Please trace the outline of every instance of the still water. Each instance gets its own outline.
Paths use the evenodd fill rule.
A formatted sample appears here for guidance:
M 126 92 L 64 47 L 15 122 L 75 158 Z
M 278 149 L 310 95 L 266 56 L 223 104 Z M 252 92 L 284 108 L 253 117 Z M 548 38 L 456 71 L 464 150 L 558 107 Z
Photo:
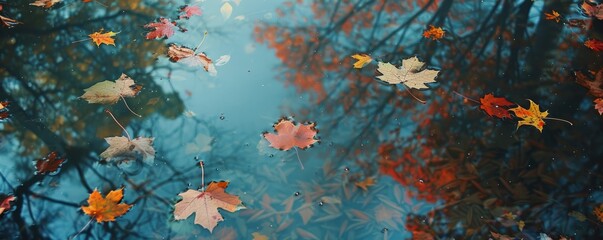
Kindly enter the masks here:
M 603 57 L 603 6 L 590 1 L 544 1 L 362 0 L 358 1 L 206 0 L 140 0 L 120 1 L 35 0 L 2 2 L 0 34 L 0 202 L 0 239 L 491 239 L 602 239 L 603 198 L 601 161 L 603 157 Z

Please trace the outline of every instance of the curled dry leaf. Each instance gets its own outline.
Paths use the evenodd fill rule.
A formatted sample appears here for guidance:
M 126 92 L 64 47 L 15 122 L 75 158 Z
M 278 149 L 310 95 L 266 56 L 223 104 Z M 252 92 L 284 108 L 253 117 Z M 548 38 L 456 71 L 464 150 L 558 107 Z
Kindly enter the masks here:
M 427 69 L 423 70 L 425 63 L 418 60 L 417 56 L 402 60 L 402 65 L 399 69 L 390 63 L 378 62 L 378 70 L 382 75 L 376 77 L 381 80 L 392 85 L 402 83 L 410 88 L 419 89 L 426 89 L 429 87 L 425 84 L 436 82 L 435 79 L 440 71 Z
M 15 197 L 11 195 L 7 196 L 0 202 L 0 215 L 1 215 L 5 212 L 11 208 L 10 202 L 14 201 L 15 199 Z
M 445 31 L 440 27 L 436 27 L 430 24 L 429 29 L 428 29 L 423 32 L 423 37 L 428 38 L 429 38 L 432 40 L 438 40 L 444 37 L 445 33 Z
M 484 97 L 480 98 L 480 104 L 481 102 L 480 108 L 486 112 L 490 116 L 501 118 L 511 118 L 508 108 L 517 104 L 515 104 L 502 97 L 496 97 L 492 94 L 486 94 Z
M 58 3 L 62 0 L 36 0 L 35 2 L 31 3 L 30 4 L 30 5 L 40 7 L 49 8 L 56 4 L 57 3 Z
M 167 38 L 171 37 L 174 33 L 174 27 L 176 27 L 176 23 L 169 20 L 165 18 L 161 17 L 162 18 L 159 18 L 158 22 L 154 22 L 144 25 L 145 28 L 152 29 L 152 31 L 148 33 L 147 32 L 146 39 L 148 39 Z
M 365 54 L 355 54 L 351 56 L 351 57 L 357 60 L 353 65 L 353 67 L 358 69 L 363 67 L 370 63 L 373 60 L 369 55 Z
M 595 105 L 594 106 L 594 107 L 598 112 L 600 115 L 603 115 L 603 98 L 598 98 L 594 100 Z
M 195 51 L 189 48 L 183 46 L 179 46 L 171 43 L 168 47 L 168 52 L 167 54 L 171 62 L 181 62 L 193 67 L 203 66 L 204 70 L 212 76 L 217 76 L 217 71 L 212 61 L 206 54 L 202 53 L 195 54 Z
M 296 125 L 293 121 L 283 118 L 273 125 L 276 134 L 270 133 L 264 133 L 263 137 L 270 142 L 270 146 L 277 149 L 284 151 L 290 150 L 291 148 L 296 147 L 303 149 L 307 148 L 311 146 L 318 141 L 316 135 L 318 131 L 315 127 L 315 123 L 301 124 Z
M 542 132 L 545 123 L 543 119 L 548 116 L 548 111 L 540 112 L 539 105 L 528 99 L 530 103 L 529 109 L 526 109 L 520 106 L 508 110 L 513 111 L 518 118 L 523 118 L 518 123 L 517 129 L 518 128 L 523 125 L 528 125 L 533 126 Z
M 195 212 L 195 218 L 194 223 L 198 224 L 212 232 L 219 222 L 224 220 L 222 216 L 218 211 L 218 207 L 230 212 L 234 212 L 245 208 L 238 196 L 226 193 L 225 190 L 229 183 L 223 181 L 221 182 L 211 182 L 205 190 L 206 191 L 200 191 L 189 189 L 185 192 L 179 194 L 182 198 L 182 200 L 175 204 L 174 217 L 177 220 L 182 220 L 187 218 Z
M 103 30 L 101 29 L 100 31 L 89 34 L 89 36 L 97 46 L 97 47 L 101 45 L 102 44 L 112 45 L 115 46 L 114 40 L 112 37 L 119 33 L 116 33 L 111 31 L 103 33 L 102 34 Z
M 11 28 L 18 24 L 21 24 L 21 22 L 19 22 L 13 19 L 0 15 L 0 22 L 2 25 L 3 26 L 7 28 Z
M 123 215 L 130 209 L 132 205 L 120 203 L 123 197 L 123 189 L 113 190 L 108 193 L 104 199 L 96 188 L 89 196 L 88 201 L 88 206 L 82 206 L 81 208 L 84 213 L 94 218 L 99 223 L 103 222 L 114 221 L 116 217 L 119 217 Z
M 197 6 L 192 6 L 186 5 L 180 8 L 181 15 L 178 17 L 181 19 L 188 19 L 194 15 L 200 16 L 202 14 L 201 9 Z
M 136 85 L 133 79 L 122 73 L 119 79 L 114 82 L 106 80 L 102 82 L 97 83 L 89 88 L 85 89 L 85 93 L 80 97 L 88 101 L 88 103 L 113 104 L 117 102 L 120 98 L 125 97 L 134 97 L 141 89 L 141 85 Z
M 67 161 L 64 157 L 60 157 L 57 152 L 52 152 L 50 153 L 45 157 L 41 159 L 37 159 L 35 163 L 36 170 L 35 174 L 43 174 L 41 175 L 48 174 L 55 174 L 59 171 L 61 166 Z
M 100 154 L 101 161 L 112 162 L 132 161 L 137 160 L 142 160 L 144 163 L 151 164 L 154 162 L 155 155 L 155 151 L 152 146 L 154 138 L 139 137 L 132 140 L 122 136 L 123 137 L 111 137 L 105 138 L 109 146 L 105 151 Z

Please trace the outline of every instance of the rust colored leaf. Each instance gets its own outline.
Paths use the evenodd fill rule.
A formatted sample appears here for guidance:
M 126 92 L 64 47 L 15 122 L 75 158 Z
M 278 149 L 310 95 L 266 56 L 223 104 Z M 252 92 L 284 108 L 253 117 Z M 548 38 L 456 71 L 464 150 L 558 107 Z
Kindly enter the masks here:
M 171 62 L 181 62 L 193 67 L 202 66 L 206 72 L 207 72 L 212 76 L 217 76 L 217 70 L 211 58 L 209 58 L 206 54 L 202 53 L 195 54 L 195 51 L 189 48 L 183 46 L 179 46 L 175 44 L 171 44 L 168 46 L 168 50 L 167 54 Z
M 540 112 L 539 105 L 528 99 L 530 103 L 529 110 L 519 106 L 515 108 L 508 109 L 514 112 L 517 117 L 523 119 L 518 122 L 517 128 L 523 125 L 528 125 L 536 127 L 541 133 L 545 123 L 543 119 L 548 116 L 548 111 Z
M 517 104 L 515 104 L 502 97 L 494 97 L 492 93 L 484 95 L 480 100 L 481 106 L 480 104 L 480 109 L 484 110 L 489 116 L 500 118 L 511 118 L 508 108 Z
M 296 125 L 294 122 L 286 118 L 283 118 L 276 123 L 273 127 L 276 133 L 277 134 L 269 133 L 264 133 L 263 136 L 265 138 L 270 142 L 270 146 L 277 149 L 284 151 L 290 150 L 291 148 L 296 147 L 303 149 L 307 148 L 311 146 L 318 141 L 316 135 L 318 131 L 315 127 L 315 123 L 301 124 Z
M 597 218 L 600 222 L 603 222 L 603 203 L 593 209 L 593 213 Z
M 557 11 L 553 10 L 552 11 L 551 13 L 545 13 L 545 19 L 548 20 L 556 21 L 558 23 L 560 21 L 560 17 L 561 17 L 559 13 Z
M 55 174 L 59 171 L 61 166 L 67 161 L 64 157 L 60 157 L 55 151 L 49 153 L 46 157 L 39 159 L 36 160 L 35 164 L 36 170 L 35 174 L 43 174 L 41 175 L 48 174 Z
M 171 37 L 174 33 L 174 27 L 176 27 L 176 23 L 172 22 L 165 18 L 161 17 L 158 22 L 154 22 L 144 25 L 145 28 L 152 29 L 151 32 L 147 33 L 146 38 L 147 39 L 167 38 Z
M 238 196 L 226 193 L 225 190 L 229 183 L 223 181 L 221 182 L 211 182 L 204 191 L 199 191 L 190 189 L 179 194 L 182 198 L 182 200 L 175 204 L 174 217 L 177 220 L 182 220 L 187 218 L 194 213 L 196 214 L 194 223 L 198 224 L 212 232 L 219 222 L 223 220 L 222 215 L 218 212 L 218 208 L 221 208 L 230 212 L 234 212 L 245 208 Z
M 603 41 L 602 41 L 595 39 L 590 39 L 586 41 L 585 40 L 584 44 L 587 48 L 591 49 L 591 50 L 599 52 L 599 51 L 603 51 Z
M 433 40 L 438 40 L 444 37 L 445 33 L 445 31 L 440 27 L 436 27 L 430 24 L 429 29 L 428 29 L 423 32 L 423 37 L 432 39 Z
M 123 197 L 123 189 L 113 190 L 108 193 L 104 199 L 96 188 L 89 196 L 88 201 L 89 206 L 82 206 L 81 208 L 84 213 L 94 218 L 99 223 L 103 222 L 114 221 L 116 217 L 119 217 L 123 215 L 130 209 L 132 205 L 120 203 Z
M 585 74 L 581 72 L 575 72 L 577 83 L 581 85 L 589 90 L 588 93 L 589 94 L 597 98 L 603 98 L 603 69 L 597 72 L 594 76 L 595 77 L 588 76 Z
M 190 6 L 186 5 L 180 8 L 181 15 L 178 17 L 181 19 L 188 19 L 194 15 L 200 16 L 202 14 L 201 9 L 197 6 Z
M 581 6 L 582 9 L 584 13 L 588 16 L 597 18 L 601 20 L 603 20 L 603 4 L 598 4 L 593 6 L 589 1 L 584 1 Z
M 594 107 L 598 112 L 600 115 L 603 115 L 603 98 L 598 98 L 594 100 L 595 105 L 594 106 Z
M 6 110 L 4 109 L 10 105 L 10 102 L 6 101 L 0 101 L 0 110 Z
M 102 34 L 103 30 L 101 29 L 100 31 L 89 34 L 89 36 L 97 46 L 97 47 L 101 45 L 102 44 L 111 45 L 115 46 L 113 37 L 118 33 L 113 32 L 111 31 L 103 33 Z
M 0 202 L 0 215 L 4 214 L 3 213 L 11 208 L 10 202 L 11 202 L 15 200 L 15 197 L 11 195 L 7 196 Z
M 30 5 L 40 7 L 49 8 L 56 4 L 57 3 L 58 3 L 62 0 L 36 0 L 35 2 L 31 3 L 30 4 Z

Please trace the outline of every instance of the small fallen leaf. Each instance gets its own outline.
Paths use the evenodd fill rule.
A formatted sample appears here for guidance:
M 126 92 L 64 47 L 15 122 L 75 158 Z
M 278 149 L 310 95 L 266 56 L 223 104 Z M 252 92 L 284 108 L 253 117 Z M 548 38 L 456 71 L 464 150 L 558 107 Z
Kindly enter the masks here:
M 598 111 L 600 115 L 603 115 L 603 98 L 598 98 L 594 100 L 595 106 L 594 104 L 594 108 Z
M 597 98 L 603 98 L 603 69 L 600 69 L 595 75 L 594 73 L 594 77 L 587 76 L 587 75 L 581 72 L 575 72 L 577 83 L 586 88 L 590 91 L 587 93 Z
M 368 191 L 368 187 L 371 186 L 375 185 L 375 178 L 373 177 L 368 177 L 361 181 L 355 182 L 355 186 L 356 186 L 364 190 L 364 191 Z
M 603 41 L 602 41 L 595 39 L 590 39 L 586 41 L 585 40 L 584 44 L 587 48 L 591 49 L 591 50 L 599 52 L 599 51 L 603 51 Z
M 181 15 L 178 17 L 181 19 L 188 19 L 194 15 L 200 16 L 202 14 L 201 9 L 197 6 L 190 6 L 186 5 L 180 8 Z
M 132 205 L 120 203 L 123 197 L 123 188 L 117 190 L 113 190 L 108 193 L 104 199 L 96 188 L 89 196 L 88 201 L 88 206 L 82 206 L 81 208 L 84 213 L 94 218 L 98 223 L 105 222 L 114 221 L 116 217 L 119 217 L 123 215 L 130 209 Z
M 257 232 L 256 232 L 252 233 L 252 235 L 253 239 L 251 240 L 269 240 L 269 238 L 267 236 Z
M 60 168 L 66 161 L 67 160 L 63 157 L 59 157 L 57 153 L 53 151 L 49 153 L 46 157 L 39 159 L 36 160 L 35 164 L 36 170 L 35 174 L 56 174 Z
M 521 231 L 523 231 L 523 229 L 525 226 L 525 222 L 522 220 L 521 220 L 517 222 L 518 229 Z
M 402 83 L 409 88 L 420 89 L 426 89 L 429 87 L 425 84 L 436 82 L 435 79 L 440 71 L 427 69 L 423 70 L 425 63 L 418 60 L 417 56 L 402 60 L 402 65 L 399 69 L 390 63 L 378 62 L 378 70 L 382 75 L 376 77 L 381 80 L 392 85 Z
M 218 207 L 230 212 L 234 212 L 245 208 L 238 196 L 226 193 L 225 190 L 229 183 L 224 181 L 220 182 L 211 182 L 204 191 L 200 191 L 189 189 L 185 192 L 179 194 L 183 199 L 174 205 L 174 216 L 175 220 L 182 220 L 187 218 L 194 213 L 196 214 L 194 223 L 198 224 L 212 232 L 219 222 L 224 220 L 222 216 L 218 211 Z
M 226 2 L 221 6 L 220 10 L 221 14 L 225 20 L 229 18 L 231 16 L 233 9 L 232 5 L 228 2 Z
M 263 137 L 270 142 L 270 146 L 277 149 L 284 151 L 290 150 L 291 148 L 296 147 L 303 149 L 307 148 L 311 146 L 319 140 L 315 138 L 318 131 L 314 123 L 302 124 L 297 125 L 292 121 L 288 119 L 283 118 L 273 125 L 276 134 L 270 133 L 264 133 Z
M 35 2 L 28 4 L 30 5 L 47 8 L 49 8 L 56 4 L 57 3 L 58 3 L 62 0 L 36 0 Z
M 584 13 L 588 16 L 597 18 L 601 20 L 603 20 L 603 4 L 598 4 L 594 6 L 590 4 L 590 1 L 583 1 L 581 7 Z
M 130 140 L 125 137 L 122 136 L 118 137 L 109 137 L 105 138 L 109 146 L 105 151 L 100 154 L 101 161 L 112 162 L 118 162 L 140 160 L 150 165 L 154 162 L 155 155 L 155 151 L 152 145 L 155 138 L 150 138 L 140 137 Z
M 224 56 L 220 56 L 216 61 L 215 66 L 222 66 L 224 65 L 230 61 L 231 57 L 230 55 L 222 55 Z
M 171 62 L 181 62 L 193 67 L 198 66 L 203 66 L 204 70 L 210 74 L 210 76 L 217 76 L 217 70 L 214 65 L 212 61 L 206 54 L 202 53 L 195 54 L 195 51 L 186 47 L 173 44 L 168 45 L 168 50 L 167 54 Z
M 423 32 L 423 37 L 427 38 L 431 38 L 433 40 L 438 40 L 444 37 L 445 33 L 445 31 L 440 27 L 436 27 L 430 24 L 429 29 L 428 29 Z
M 603 203 L 593 209 L 593 213 L 597 218 L 600 222 L 603 222 Z
M 2 110 L 9 106 L 10 104 L 10 102 L 6 101 L 0 101 L 0 110 Z
M 369 55 L 365 54 L 353 54 L 355 55 L 350 56 L 358 61 L 353 64 L 353 67 L 359 69 L 365 66 L 371 62 L 373 60 Z
M 557 11 L 553 10 L 552 11 L 551 13 L 545 13 L 545 19 L 548 20 L 552 20 L 557 22 L 557 24 L 560 20 L 560 15 Z
M 141 90 L 141 86 L 135 84 L 134 80 L 122 73 L 122 75 L 114 82 L 106 80 L 102 82 L 97 83 L 89 88 L 83 90 L 86 92 L 80 97 L 88 101 L 88 103 L 113 104 L 117 102 L 120 98 L 127 97 L 133 97 Z
M 514 238 L 507 235 L 503 235 L 495 232 L 490 231 L 492 232 L 490 232 L 493 239 L 498 240 L 514 240 Z
M 100 31 L 89 34 L 89 36 L 97 46 L 97 47 L 101 45 L 102 44 L 111 45 L 115 46 L 114 40 L 112 37 L 119 33 L 116 33 L 111 31 L 104 33 L 102 33 L 103 30 L 101 29 Z
M 0 15 L 0 21 L 4 27 L 9 28 L 11 28 L 18 24 L 21 24 L 21 22 L 19 22 L 13 19 Z
M 0 215 L 4 214 L 3 213 L 11 208 L 10 202 L 11 202 L 15 200 L 15 197 L 11 195 L 7 196 L 0 202 Z
M 492 93 L 484 95 L 480 100 L 480 104 L 481 102 L 480 108 L 486 112 L 490 116 L 500 118 L 511 118 L 508 108 L 517 104 L 515 104 L 502 97 L 494 97 Z
M 154 22 L 144 25 L 145 28 L 152 29 L 152 31 L 148 33 L 147 32 L 146 39 L 148 39 L 167 38 L 171 37 L 174 33 L 174 27 L 176 27 L 176 23 L 172 22 L 165 18 L 161 17 L 162 18 L 159 18 L 158 22 Z
M 529 109 L 526 109 L 520 106 L 508 110 L 513 111 L 518 118 L 523 118 L 518 123 L 517 129 L 518 128 L 523 125 L 528 125 L 533 126 L 542 132 L 545 123 L 543 119 L 548 116 L 548 111 L 540 112 L 539 105 L 528 99 L 530 103 Z

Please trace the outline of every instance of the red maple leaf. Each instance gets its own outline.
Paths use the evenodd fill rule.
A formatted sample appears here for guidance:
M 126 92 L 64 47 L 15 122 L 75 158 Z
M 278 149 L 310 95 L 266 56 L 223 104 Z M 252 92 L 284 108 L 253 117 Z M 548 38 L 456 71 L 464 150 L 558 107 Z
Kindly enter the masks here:
M 481 102 L 480 108 L 486 112 L 490 116 L 501 118 L 512 118 L 508 110 L 509 107 L 516 105 L 504 98 L 494 97 L 494 95 L 490 93 L 485 95 L 484 97 L 480 98 L 480 104 Z
M 50 153 L 45 157 L 41 159 L 37 159 L 35 164 L 36 170 L 36 174 L 56 174 L 61 166 L 66 160 L 64 157 L 59 157 L 57 153 L 53 151 L 53 152 Z
M 161 17 L 158 22 L 154 22 L 144 25 L 145 28 L 154 29 L 146 35 L 146 39 L 152 39 L 163 38 L 163 37 L 167 38 L 171 37 L 174 33 L 174 27 L 176 27 L 176 23 L 174 22 L 170 22 L 168 19 Z
M 202 13 L 199 7 L 197 6 L 190 6 L 186 5 L 180 8 L 180 12 L 183 13 L 178 17 L 181 19 L 186 18 L 184 19 L 188 19 L 194 15 L 200 16 Z
M 10 113 L 7 111 L 3 111 L 5 112 L 0 112 L 0 120 L 3 120 L 8 118 L 9 116 L 10 118 Z
M 592 50 L 597 51 L 603 51 L 603 41 L 602 41 L 595 39 L 590 39 L 586 41 L 585 40 L 584 45 L 587 47 Z
M 263 136 L 265 138 L 270 142 L 270 146 L 277 149 L 281 150 L 286 151 L 294 147 L 297 147 L 303 149 L 310 147 L 313 144 L 317 142 L 316 135 L 318 131 L 315 127 L 315 123 L 301 124 L 296 125 L 292 120 L 285 118 L 280 120 L 273 126 L 275 131 L 278 134 L 268 133 L 264 133 Z

